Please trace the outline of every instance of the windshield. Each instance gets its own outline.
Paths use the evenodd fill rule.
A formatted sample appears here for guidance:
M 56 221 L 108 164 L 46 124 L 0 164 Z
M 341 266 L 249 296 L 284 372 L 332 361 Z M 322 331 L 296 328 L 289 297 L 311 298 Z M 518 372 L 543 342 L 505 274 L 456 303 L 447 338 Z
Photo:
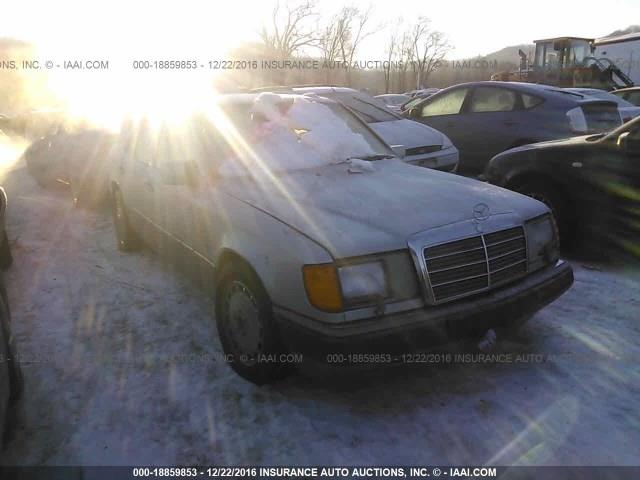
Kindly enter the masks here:
M 380 100 L 387 105 L 399 106 L 406 102 L 410 98 L 405 95 L 383 95 L 375 98 Z
M 216 171 L 220 175 L 245 175 L 249 171 L 270 173 L 317 167 L 346 161 L 352 158 L 371 160 L 393 156 L 393 152 L 361 121 L 339 104 L 323 102 L 311 98 L 297 97 L 284 97 L 272 94 L 260 94 L 253 104 L 235 105 L 224 109 L 223 119 L 214 120 L 217 141 L 212 146 L 218 163 Z
M 425 98 L 421 97 L 415 97 L 406 103 L 402 106 L 402 110 L 408 110 L 418 105 Z
M 359 115 L 365 122 L 370 123 L 393 121 L 403 118 L 390 110 L 381 102 L 372 97 L 368 97 L 357 93 L 331 93 L 322 95 L 334 99 L 347 106 Z

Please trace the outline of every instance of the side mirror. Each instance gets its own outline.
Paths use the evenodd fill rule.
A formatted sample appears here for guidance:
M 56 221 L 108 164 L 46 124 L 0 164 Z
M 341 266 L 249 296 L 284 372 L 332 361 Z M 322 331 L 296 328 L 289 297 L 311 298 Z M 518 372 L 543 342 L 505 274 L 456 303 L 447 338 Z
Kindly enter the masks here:
M 415 107 L 410 109 L 409 108 L 408 114 L 409 118 L 418 118 L 419 116 L 419 109 Z
M 618 147 L 624 151 L 627 151 L 628 147 L 628 140 L 629 132 L 624 132 L 618 136 L 616 143 Z
M 406 155 L 406 149 L 404 145 L 395 145 L 391 146 L 392 150 L 396 156 L 397 157 L 401 159 L 403 159 Z

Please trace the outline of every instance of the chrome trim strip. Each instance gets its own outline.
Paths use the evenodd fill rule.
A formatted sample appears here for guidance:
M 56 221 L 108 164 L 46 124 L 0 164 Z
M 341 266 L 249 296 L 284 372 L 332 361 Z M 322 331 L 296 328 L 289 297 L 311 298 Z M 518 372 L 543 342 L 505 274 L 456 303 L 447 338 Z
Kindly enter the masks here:
M 448 281 L 436 284 L 433 284 L 432 287 L 437 287 L 451 284 L 461 282 L 467 280 L 473 279 L 475 278 L 486 277 L 489 275 L 485 273 L 482 274 L 469 276 L 450 281 Z
M 527 250 L 523 247 L 521 247 L 521 248 L 507 252 L 507 253 L 502 254 L 492 257 L 490 257 L 490 260 L 495 260 L 509 255 L 513 253 L 520 252 L 518 251 Z
M 480 261 L 472 262 L 468 263 L 440 269 L 436 270 L 432 270 L 430 273 L 432 274 L 447 271 L 474 265 L 485 263 L 485 260 L 478 260 Z
M 476 248 L 464 250 L 456 251 L 457 252 L 441 255 L 435 256 L 431 256 L 430 255 L 429 260 L 433 260 L 463 253 L 466 253 L 474 251 L 483 249 L 483 247 L 476 247 Z M 437 246 L 443 245 L 445 244 L 440 244 L 438 245 L 431 246 L 427 247 L 424 247 L 423 252 L 424 255 L 424 250 Z M 471 238 L 476 238 L 474 237 L 468 237 Z

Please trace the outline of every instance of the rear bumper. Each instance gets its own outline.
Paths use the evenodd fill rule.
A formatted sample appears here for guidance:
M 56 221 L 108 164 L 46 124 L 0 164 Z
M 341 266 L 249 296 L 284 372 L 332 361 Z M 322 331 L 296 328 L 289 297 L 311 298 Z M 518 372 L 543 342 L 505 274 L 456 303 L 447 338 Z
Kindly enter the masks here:
M 555 300 L 573 284 L 573 270 L 567 262 L 560 260 L 555 264 L 531 275 L 517 284 L 461 301 L 435 307 L 426 307 L 398 314 L 344 324 L 336 325 L 317 322 L 301 322 L 296 319 L 296 314 L 280 308 L 275 309 L 281 335 L 289 351 L 321 359 L 332 353 L 347 355 L 365 353 L 400 355 L 478 335 L 491 328 L 508 328 Z

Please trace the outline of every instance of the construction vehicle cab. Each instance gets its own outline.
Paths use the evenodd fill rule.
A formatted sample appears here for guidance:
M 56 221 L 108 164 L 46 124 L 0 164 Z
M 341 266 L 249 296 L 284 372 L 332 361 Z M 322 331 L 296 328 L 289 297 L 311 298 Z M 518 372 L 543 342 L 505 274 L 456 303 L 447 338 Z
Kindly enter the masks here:
M 528 72 L 527 80 L 531 82 L 548 84 L 563 87 L 576 87 L 597 88 L 608 90 L 634 85 L 632 81 L 612 62 L 605 58 L 597 58 L 593 56 L 595 50 L 594 39 L 577 37 L 559 37 L 534 41 L 536 46 L 534 60 Z

